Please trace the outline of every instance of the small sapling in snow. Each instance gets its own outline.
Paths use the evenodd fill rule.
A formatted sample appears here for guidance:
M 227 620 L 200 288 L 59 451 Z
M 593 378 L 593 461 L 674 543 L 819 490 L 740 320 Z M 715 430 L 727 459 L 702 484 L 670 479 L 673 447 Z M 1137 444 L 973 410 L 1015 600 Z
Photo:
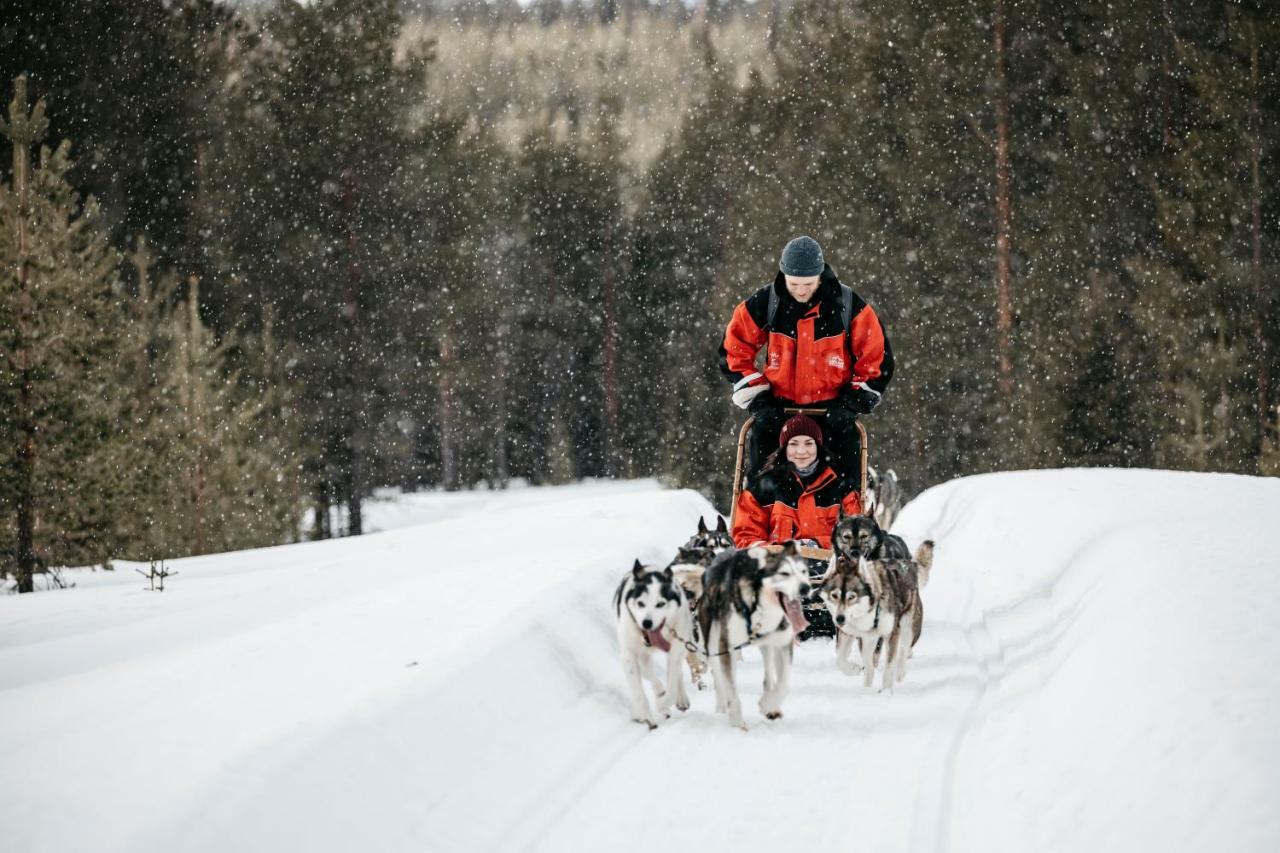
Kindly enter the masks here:
M 144 572 L 140 569 L 135 569 L 138 573 L 142 575 L 150 581 L 150 591 L 164 591 L 164 579 L 171 576 L 176 576 L 179 572 L 172 572 L 168 571 L 163 560 L 160 561 L 158 569 L 156 561 L 152 560 L 150 563 L 150 568 L 149 572 Z M 158 579 L 159 585 L 156 584 Z

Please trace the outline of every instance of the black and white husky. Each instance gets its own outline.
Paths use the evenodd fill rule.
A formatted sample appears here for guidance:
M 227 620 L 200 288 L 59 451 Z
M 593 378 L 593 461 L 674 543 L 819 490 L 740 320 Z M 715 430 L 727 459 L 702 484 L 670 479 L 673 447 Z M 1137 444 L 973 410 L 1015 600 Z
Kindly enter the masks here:
M 764 664 L 764 691 L 758 707 L 767 719 L 781 718 L 781 705 L 788 692 L 795 639 L 806 625 L 800 604 L 810 591 L 808 567 L 798 556 L 794 542 L 788 542 L 781 548 L 756 547 L 722 553 L 710 564 L 702 578 L 703 592 L 697 615 L 715 685 L 718 712 L 726 712 L 732 725 L 747 729 L 734 676 L 734 651 L 752 644 L 760 649 Z
M 920 590 L 927 581 L 933 553 L 933 541 L 925 541 L 913 558 L 871 560 L 864 556 L 854 559 L 839 556 L 834 558 L 832 568 L 823 579 L 820 595 L 837 629 L 837 666 L 848 675 L 862 671 L 864 687 L 871 688 L 878 660 L 883 659 L 881 688 L 891 688 L 905 677 L 907 661 L 922 631 L 923 609 Z M 850 659 L 855 646 L 860 650 L 861 665 Z
M 683 668 L 686 652 L 693 643 L 694 633 L 693 619 L 688 597 L 673 567 L 660 570 L 647 567 L 637 561 L 621 582 L 614 596 L 617 635 L 628 688 L 632 719 L 655 729 L 658 715 L 669 716 L 672 702 L 679 710 L 687 710 L 690 704 L 683 677 Z M 665 688 L 655 675 L 652 666 L 652 655 L 659 652 L 666 654 Z M 651 682 L 657 702 L 657 716 L 645 692 L 642 679 Z

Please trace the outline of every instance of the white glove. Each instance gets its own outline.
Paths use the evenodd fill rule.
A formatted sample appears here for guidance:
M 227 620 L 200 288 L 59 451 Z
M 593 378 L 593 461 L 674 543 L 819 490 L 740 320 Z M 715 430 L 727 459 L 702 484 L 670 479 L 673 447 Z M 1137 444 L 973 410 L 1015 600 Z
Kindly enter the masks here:
M 739 381 L 735 386 L 732 396 L 733 402 L 741 409 L 748 409 L 751 403 L 757 396 L 765 391 L 770 390 L 771 386 L 760 373 L 753 373 Z

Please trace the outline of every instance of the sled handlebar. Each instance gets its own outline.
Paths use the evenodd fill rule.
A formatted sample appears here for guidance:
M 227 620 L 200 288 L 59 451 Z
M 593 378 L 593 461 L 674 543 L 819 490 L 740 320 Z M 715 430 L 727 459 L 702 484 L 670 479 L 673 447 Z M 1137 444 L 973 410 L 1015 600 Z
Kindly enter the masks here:
M 833 550 L 806 545 L 797 545 L 796 550 L 798 556 L 807 559 L 825 560 L 830 560 L 833 554 Z M 785 546 L 783 544 L 774 543 L 762 546 L 771 553 L 779 553 L 783 551 Z

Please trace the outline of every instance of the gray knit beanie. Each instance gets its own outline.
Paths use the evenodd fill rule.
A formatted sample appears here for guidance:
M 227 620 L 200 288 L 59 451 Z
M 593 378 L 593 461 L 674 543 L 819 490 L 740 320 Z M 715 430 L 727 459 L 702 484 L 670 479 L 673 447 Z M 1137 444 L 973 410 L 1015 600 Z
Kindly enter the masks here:
M 783 250 L 779 266 L 781 271 L 786 275 L 801 277 L 820 275 L 823 271 L 825 263 L 821 247 L 813 238 L 806 236 L 799 236 L 788 242 Z

